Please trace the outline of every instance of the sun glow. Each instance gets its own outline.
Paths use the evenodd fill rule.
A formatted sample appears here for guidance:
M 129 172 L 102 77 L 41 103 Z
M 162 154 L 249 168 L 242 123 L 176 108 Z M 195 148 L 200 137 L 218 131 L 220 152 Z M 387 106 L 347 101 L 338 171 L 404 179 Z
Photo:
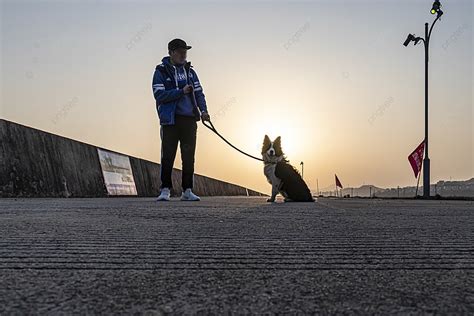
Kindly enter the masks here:
M 268 135 L 273 142 L 278 136 L 281 136 L 282 146 L 284 152 L 288 159 L 294 160 L 296 159 L 300 159 L 304 152 L 302 135 L 298 134 L 298 128 L 291 126 L 286 125 L 282 122 L 272 121 L 272 125 L 259 125 L 257 128 L 253 129 L 254 137 L 259 137 L 260 141 L 260 146 L 263 141 L 265 135 Z

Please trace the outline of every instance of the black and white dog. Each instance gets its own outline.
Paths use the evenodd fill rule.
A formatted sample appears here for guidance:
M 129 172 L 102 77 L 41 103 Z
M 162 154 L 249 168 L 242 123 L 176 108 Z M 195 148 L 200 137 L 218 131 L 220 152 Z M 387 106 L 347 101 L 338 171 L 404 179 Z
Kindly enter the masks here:
M 264 173 L 268 181 L 272 186 L 272 190 L 271 197 L 266 201 L 270 202 L 274 202 L 277 194 L 280 193 L 284 198 L 286 202 L 290 201 L 299 202 L 315 202 L 308 187 L 297 170 L 293 166 L 289 164 L 281 148 L 281 137 L 278 137 L 272 142 L 267 134 L 265 136 L 262 148 L 262 153 L 264 164 Z

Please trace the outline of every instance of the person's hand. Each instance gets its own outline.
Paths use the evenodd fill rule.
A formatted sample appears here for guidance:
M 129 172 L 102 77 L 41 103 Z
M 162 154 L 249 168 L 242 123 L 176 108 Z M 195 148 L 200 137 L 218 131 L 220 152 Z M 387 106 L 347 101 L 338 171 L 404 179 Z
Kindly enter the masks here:
M 201 117 L 203 121 L 210 121 L 210 115 L 206 112 L 202 112 Z
M 185 94 L 187 94 L 192 92 L 193 90 L 193 86 L 189 85 L 185 85 L 183 88 L 184 95 Z

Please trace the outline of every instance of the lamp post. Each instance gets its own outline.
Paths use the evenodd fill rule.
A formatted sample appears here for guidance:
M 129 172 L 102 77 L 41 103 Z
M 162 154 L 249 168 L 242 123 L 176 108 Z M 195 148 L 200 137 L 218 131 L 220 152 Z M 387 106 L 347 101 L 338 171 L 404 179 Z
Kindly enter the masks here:
M 440 18 L 443 14 L 441 7 L 440 1 L 436 0 L 433 4 L 431 11 L 431 14 L 436 14 L 437 16 L 429 28 L 429 23 L 425 23 L 425 38 L 417 37 L 413 34 L 409 34 L 403 45 L 407 46 L 413 41 L 415 46 L 421 41 L 423 42 L 425 51 L 425 135 L 424 139 L 425 145 L 425 156 L 423 162 L 423 198 L 430 198 L 430 162 L 428 148 L 428 75 L 429 53 L 429 44 L 432 30 L 435 24 Z

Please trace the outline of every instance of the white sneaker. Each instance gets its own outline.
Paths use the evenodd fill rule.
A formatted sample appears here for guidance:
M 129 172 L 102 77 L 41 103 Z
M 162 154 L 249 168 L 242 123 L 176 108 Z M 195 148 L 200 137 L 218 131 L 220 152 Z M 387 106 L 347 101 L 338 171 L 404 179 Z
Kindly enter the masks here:
M 170 201 L 170 189 L 168 188 L 162 188 L 162 189 L 158 198 L 157 197 L 157 201 Z
M 200 197 L 194 194 L 190 188 L 188 188 L 182 193 L 181 197 L 181 201 L 200 201 Z

